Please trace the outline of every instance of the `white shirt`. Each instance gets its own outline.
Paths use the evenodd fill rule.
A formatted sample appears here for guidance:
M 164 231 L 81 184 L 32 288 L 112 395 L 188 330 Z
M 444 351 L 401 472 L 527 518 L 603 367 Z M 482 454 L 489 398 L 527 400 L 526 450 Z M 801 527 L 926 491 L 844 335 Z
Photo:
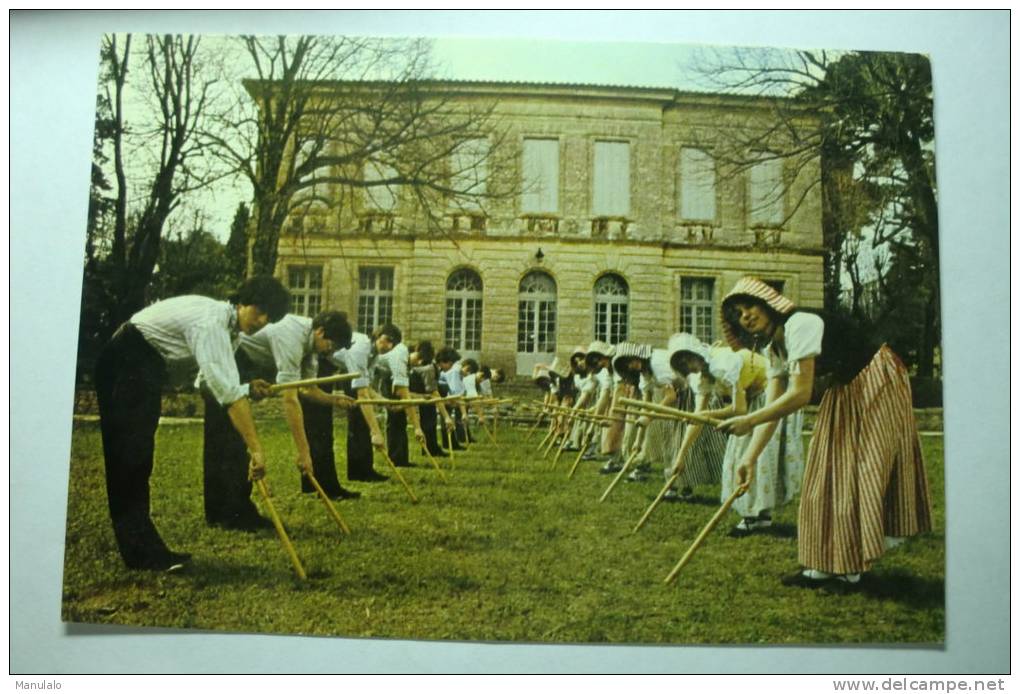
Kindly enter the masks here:
M 460 395 L 465 393 L 465 389 L 461 372 L 461 360 L 453 364 L 449 370 L 443 372 L 449 392 L 450 396 Z
M 278 322 L 268 325 L 253 335 L 240 335 L 240 347 L 251 360 L 260 368 L 267 369 L 276 367 L 276 383 L 288 383 L 307 378 L 317 377 L 318 361 L 315 351 L 311 317 L 288 314 Z
M 474 397 L 478 396 L 478 393 L 476 385 L 477 377 L 477 373 L 473 373 L 463 377 L 462 381 L 465 393 L 469 397 Z
M 409 387 L 409 351 L 404 343 L 399 343 L 385 354 L 377 355 L 374 361 L 374 371 L 373 378 L 379 385 L 378 389 L 385 397 L 394 397 L 393 389 L 397 387 Z
M 218 403 L 228 405 L 248 395 L 248 384 L 241 385 L 234 355 L 238 331 L 237 308 L 230 303 L 195 295 L 185 295 L 160 301 L 145 308 L 133 315 L 130 321 L 141 333 L 146 340 L 167 362 L 168 370 L 186 369 L 192 373 L 197 366 L 200 380 L 206 383 Z
M 608 368 L 602 368 L 595 376 L 595 381 L 598 386 L 600 395 L 605 391 L 611 391 L 613 388 L 613 376 Z
M 784 338 L 787 354 L 785 362 L 776 354 L 771 344 L 765 349 L 768 360 L 766 371 L 768 378 L 782 377 L 799 374 L 799 360 L 820 356 L 825 323 L 818 315 L 796 311 L 785 323 Z
M 352 335 L 350 347 L 336 350 L 330 359 L 339 366 L 346 369 L 348 373 L 356 372 L 361 373 L 359 377 L 352 380 L 351 385 L 354 390 L 370 387 L 371 383 L 371 369 L 373 361 L 371 339 L 365 334 L 355 331 Z
M 491 382 L 491 378 L 490 378 L 477 385 L 477 388 L 480 394 L 487 397 L 493 397 L 493 392 Z

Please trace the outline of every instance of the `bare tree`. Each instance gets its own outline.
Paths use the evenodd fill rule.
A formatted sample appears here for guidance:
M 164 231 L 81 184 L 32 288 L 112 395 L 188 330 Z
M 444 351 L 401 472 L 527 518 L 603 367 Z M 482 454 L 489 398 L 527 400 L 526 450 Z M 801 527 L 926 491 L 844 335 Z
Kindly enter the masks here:
M 491 184 L 479 185 L 496 166 L 489 164 L 500 154 L 503 135 L 491 119 L 494 104 L 449 100 L 426 79 L 432 72 L 429 43 L 423 40 L 386 40 L 345 37 L 243 37 L 239 39 L 253 76 L 243 82 L 248 94 L 238 95 L 236 108 L 206 133 L 219 155 L 252 183 L 253 194 L 249 272 L 271 273 L 275 267 L 280 236 L 288 216 L 318 206 L 331 210 L 331 217 L 340 220 L 342 211 L 358 206 L 358 190 L 385 197 L 398 187 L 415 200 L 419 223 L 432 233 L 441 228 L 440 219 L 451 201 L 482 208 L 485 201 L 510 194 Z M 473 141 L 485 137 L 490 145 L 466 158 L 453 156 Z
M 698 69 L 711 86 L 770 100 L 773 120 L 736 134 L 720 151 L 731 172 L 743 172 L 764 156 L 782 159 L 787 183 L 807 171 L 811 159 L 820 159 L 820 172 L 806 185 L 821 186 L 823 201 L 823 243 L 826 253 L 826 305 L 835 309 L 848 256 L 865 231 L 873 247 L 899 248 L 895 255 L 920 267 L 920 272 L 898 272 L 895 277 L 921 281 L 925 302 L 914 345 L 919 375 L 931 375 L 940 333 L 938 229 L 934 167 L 931 73 L 928 58 L 915 54 L 851 52 L 833 55 L 822 51 L 785 52 L 768 49 L 737 49 L 714 52 Z M 888 317 L 906 286 L 887 284 L 882 288 L 887 309 L 880 314 Z M 852 296 L 860 296 L 861 287 L 853 287 Z M 892 271 L 893 264 L 886 264 L 883 271 Z
M 104 88 L 111 110 L 109 134 L 116 189 L 109 256 L 105 259 L 109 276 L 112 328 L 127 318 L 145 304 L 145 293 L 159 255 L 160 242 L 166 222 L 188 193 L 208 185 L 210 176 L 196 168 L 204 159 L 202 145 L 196 135 L 207 106 L 213 80 L 200 80 L 198 59 L 199 38 L 192 36 L 146 36 L 144 50 L 139 57 L 132 48 L 132 37 L 128 34 L 121 43 L 116 35 L 106 35 L 103 40 L 101 55 L 106 77 Z M 151 110 L 132 128 L 127 121 L 124 101 L 132 59 L 141 59 L 144 72 L 138 88 L 148 99 Z M 132 149 L 132 167 L 128 171 L 126 149 Z M 132 199 L 135 189 L 143 191 Z

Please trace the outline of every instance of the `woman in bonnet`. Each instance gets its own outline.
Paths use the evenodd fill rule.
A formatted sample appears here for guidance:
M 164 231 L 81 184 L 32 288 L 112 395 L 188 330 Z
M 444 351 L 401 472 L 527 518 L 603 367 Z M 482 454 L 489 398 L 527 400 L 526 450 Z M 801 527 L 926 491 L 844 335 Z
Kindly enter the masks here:
M 736 471 L 737 485 L 752 481 L 759 455 L 771 438 L 779 420 L 809 403 L 816 378 L 823 393 L 805 467 L 798 521 L 799 572 L 783 579 L 785 585 L 808 587 L 837 584 L 843 588 L 853 586 L 890 545 L 931 529 L 931 501 L 912 408 L 911 391 L 907 369 L 887 345 L 876 348 L 845 320 L 797 309 L 793 302 L 758 279 L 743 277 L 722 301 L 722 323 L 725 336 L 732 349 L 749 348 L 761 351 L 768 361 L 766 403 L 761 409 L 725 420 L 720 429 L 739 436 L 754 432 Z

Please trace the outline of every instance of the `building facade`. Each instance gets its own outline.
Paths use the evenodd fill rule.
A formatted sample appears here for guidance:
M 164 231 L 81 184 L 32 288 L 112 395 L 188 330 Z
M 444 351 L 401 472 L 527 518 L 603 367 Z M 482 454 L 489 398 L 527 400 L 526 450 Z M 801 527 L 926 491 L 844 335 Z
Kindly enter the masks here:
M 762 152 L 759 163 L 736 168 L 719 154 L 754 129 L 768 129 L 772 110 L 758 99 L 645 88 L 473 83 L 450 83 L 456 99 L 494 102 L 492 118 L 507 135 L 500 146 L 512 150 L 499 166 L 475 175 L 481 187 L 488 181 L 514 193 L 473 208 L 458 207 L 444 212 L 442 234 L 417 227 L 414 196 L 386 187 L 364 189 L 359 205 L 311 206 L 289 218 L 279 245 L 278 273 L 294 295 L 295 311 L 311 315 L 325 307 L 347 311 L 362 332 L 387 321 L 399 325 L 408 341 L 428 339 L 524 377 L 534 366 L 597 338 L 612 343 L 627 340 L 663 347 L 671 333 L 686 329 L 709 343 L 721 337 L 717 308 L 726 291 L 745 273 L 771 282 L 800 305 L 820 306 L 823 298 L 822 212 L 819 161 L 794 167 Z M 366 165 L 365 178 L 386 175 Z

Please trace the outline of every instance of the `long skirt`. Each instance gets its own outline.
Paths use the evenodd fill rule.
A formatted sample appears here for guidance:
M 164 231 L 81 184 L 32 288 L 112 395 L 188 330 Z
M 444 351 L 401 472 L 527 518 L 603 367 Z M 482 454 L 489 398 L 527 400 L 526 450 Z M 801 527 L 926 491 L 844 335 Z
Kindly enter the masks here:
M 797 411 L 781 420 L 773 435 L 758 458 L 751 484 L 747 492 L 736 500 L 731 508 L 741 516 L 756 517 L 762 512 L 774 509 L 791 500 L 800 491 L 804 467 L 804 453 L 802 440 L 803 412 Z M 752 433 L 744 436 L 730 436 L 727 444 L 722 471 L 721 499 L 725 501 L 734 492 L 736 470 L 751 441 Z M 765 394 L 761 393 L 748 404 L 750 413 L 765 405 Z
M 660 466 L 668 472 L 671 467 L 682 440 L 683 422 L 675 420 L 652 418 L 645 431 L 644 440 L 639 462 Z M 652 402 L 660 404 L 665 393 L 665 388 L 661 386 L 654 386 L 652 392 Z
M 897 356 L 885 345 L 849 385 L 830 388 L 823 397 L 809 449 L 801 497 L 799 521 L 799 561 L 803 566 L 833 573 L 856 573 L 866 571 L 885 552 L 884 536 L 907 537 L 931 530 L 931 501 L 913 409 L 908 372 Z
M 728 436 L 713 427 L 703 426 L 699 437 L 687 455 L 683 471 L 678 480 L 680 488 L 719 484 L 721 478 L 722 463 L 725 454 Z M 680 396 L 681 404 L 680 409 L 691 412 L 696 409 L 694 393 L 689 388 Z M 716 394 L 709 397 L 708 409 L 716 409 L 722 407 L 723 403 Z M 680 440 L 690 424 L 684 422 L 681 426 Z

